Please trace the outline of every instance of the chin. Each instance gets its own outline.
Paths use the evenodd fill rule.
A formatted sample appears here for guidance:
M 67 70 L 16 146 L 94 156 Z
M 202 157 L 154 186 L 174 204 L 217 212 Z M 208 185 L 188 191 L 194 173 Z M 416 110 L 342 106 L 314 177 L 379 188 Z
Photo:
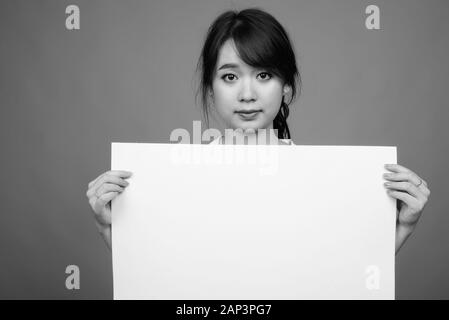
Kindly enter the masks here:
M 240 129 L 244 130 L 249 129 L 253 129 L 257 130 L 261 128 L 262 128 L 259 124 L 255 123 L 241 123 L 234 126 L 234 129 Z

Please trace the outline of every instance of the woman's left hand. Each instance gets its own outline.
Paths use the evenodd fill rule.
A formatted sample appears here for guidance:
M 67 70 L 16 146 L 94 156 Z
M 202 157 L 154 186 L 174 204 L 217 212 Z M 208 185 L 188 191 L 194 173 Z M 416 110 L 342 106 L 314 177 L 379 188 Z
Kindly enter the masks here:
M 388 164 L 384 167 L 391 172 L 384 174 L 384 179 L 388 180 L 385 184 L 388 194 L 392 197 L 398 200 L 398 204 L 397 227 L 407 231 L 410 234 L 414 229 L 430 196 L 430 191 L 426 181 L 419 177 L 418 175 L 407 168 L 397 164 Z M 403 244 L 397 244 L 397 248 L 401 246 Z

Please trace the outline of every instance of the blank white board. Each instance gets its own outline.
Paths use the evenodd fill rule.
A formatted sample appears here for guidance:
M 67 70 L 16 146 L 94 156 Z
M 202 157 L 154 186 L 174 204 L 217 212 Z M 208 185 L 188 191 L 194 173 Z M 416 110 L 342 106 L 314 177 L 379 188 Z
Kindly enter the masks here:
M 384 163 L 396 163 L 396 147 L 268 145 L 215 145 L 131 143 L 112 143 L 111 170 L 132 170 L 133 176 L 129 179 L 130 185 L 112 203 L 112 243 L 114 299 L 372 299 L 394 299 L 394 274 L 396 201 L 388 196 L 383 185 Z

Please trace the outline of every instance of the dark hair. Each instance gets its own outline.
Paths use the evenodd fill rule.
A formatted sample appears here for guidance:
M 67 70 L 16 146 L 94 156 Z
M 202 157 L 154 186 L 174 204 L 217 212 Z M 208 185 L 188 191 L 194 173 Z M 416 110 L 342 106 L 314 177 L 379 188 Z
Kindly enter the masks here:
M 278 113 L 273 121 L 273 128 L 278 130 L 278 138 L 291 138 L 287 122 L 287 118 L 289 114 L 289 105 L 295 98 L 297 94 L 297 84 L 300 92 L 301 86 L 301 78 L 297 68 L 294 51 L 287 33 L 281 25 L 272 15 L 258 8 L 252 8 L 239 11 L 233 10 L 227 11 L 219 15 L 209 28 L 206 37 L 197 66 L 197 71 L 201 70 L 200 84 L 197 94 L 201 94 L 201 100 L 202 110 L 208 127 L 209 119 L 208 115 L 209 101 L 208 93 L 212 88 L 212 83 L 220 48 L 229 39 L 233 40 L 240 57 L 245 63 L 255 68 L 263 68 L 277 76 L 292 88 L 290 101 L 286 103 L 283 96 L 281 105 Z

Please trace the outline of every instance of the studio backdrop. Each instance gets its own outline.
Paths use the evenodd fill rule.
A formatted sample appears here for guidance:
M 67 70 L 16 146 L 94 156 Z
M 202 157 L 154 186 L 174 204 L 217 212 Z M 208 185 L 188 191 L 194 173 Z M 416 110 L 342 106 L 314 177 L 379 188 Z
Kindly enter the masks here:
M 294 45 L 303 85 L 301 95 L 290 107 L 289 125 L 294 143 L 308 145 L 341 145 L 398 146 L 398 163 L 418 172 L 429 184 L 432 194 L 417 228 L 396 257 L 396 299 L 449 298 L 449 218 L 447 207 L 449 140 L 449 109 L 448 102 L 449 2 L 445 0 L 420 1 L 416 0 L 335 0 L 231 1 L 133 0 L 59 1 L 3 0 L 0 4 L 0 95 L 1 167 L 2 173 L 0 213 L 0 299 L 81 299 L 112 299 L 112 256 L 98 233 L 86 195 L 88 182 L 110 169 L 111 142 L 141 142 L 168 143 L 173 129 L 184 128 L 192 132 L 193 121 L 202 119 L 200 106 L 195 102 L 196 78 L 195 69 L 208 26 L 218 14 L 229 9 L 262 8 L 278 19 L 288 32 Z M 80 269 L 80 288 L 75 291 L 66 288 L 66 267 L 75 264 Z M 372 4 L 379 8 L 379 28 L 368 29 L 366 8 Z M 79 10 L 79 28 L 68 29 L 66 8 L 75 4 Z M 212 118 L 210 126 L 220 128 L 220 123 Z

